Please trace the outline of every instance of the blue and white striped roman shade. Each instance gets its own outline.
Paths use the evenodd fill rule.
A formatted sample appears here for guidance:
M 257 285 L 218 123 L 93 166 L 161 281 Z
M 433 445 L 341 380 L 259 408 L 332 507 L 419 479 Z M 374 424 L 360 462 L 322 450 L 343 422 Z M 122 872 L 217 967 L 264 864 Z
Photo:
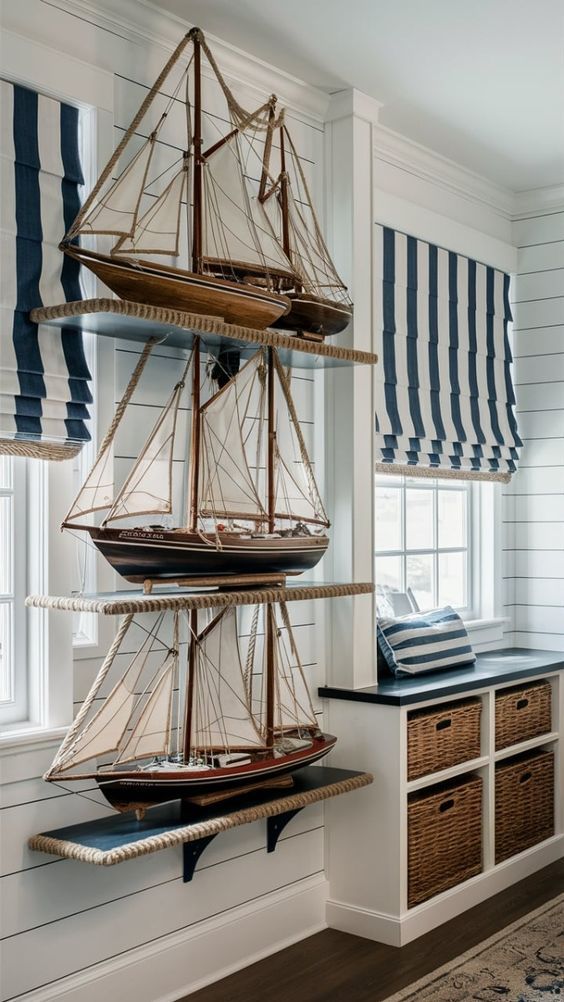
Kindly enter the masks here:
M 447 476 L 508 481 L 517 468 L 520 441 L 515 416 L 508 328 L 510 320 L 509 275 L 466 257 L 376 223 L 375 349 L 379 357 L 376 375 L 376 425 L 377 469 L 381 472 Z
M 80 334 L 33 324 L 28 313 L 34 307 L 82 298 L 78 263 L 64 256 L 57 247 L 80 206 L 79 187 L 84 184 L 79 153 L 79 124 L 78 109 L 6 81 L 0 81 L 0 233 L 2 265 L 0 283 L 0 453 L 24 454 L 44 458 L 71 458 L 90 437 L 86 424 L 92 399 L 89 383 L 90 377 Z

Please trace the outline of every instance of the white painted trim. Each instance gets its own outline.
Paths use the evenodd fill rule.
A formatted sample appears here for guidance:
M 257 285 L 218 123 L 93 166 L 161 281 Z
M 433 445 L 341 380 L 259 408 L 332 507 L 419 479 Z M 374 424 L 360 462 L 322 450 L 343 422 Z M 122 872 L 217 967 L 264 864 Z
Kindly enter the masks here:
M 514 210 L 514 192 L 501 186 L 422 145 L 378 123 L 373 130 L 373 148 L 375 158 L 383 161 L 420 178 L 469 201 L 484 205 L 505 218 L 511 218 Z
M 84 18 L 131 41 L 160 47 L 168 53 L 175 48 L 183 34 L 193 26 L 191 22 L 157 8 L 145 0 L 120 0 L 119 5 L 113 0 L 58 0 L 57 6 L 79 17 Z M 206 36 L 223 73 L 229 78 L 257 91 L 262 99 L 274 89 L 282 103 L 301 114 L 309 115 L 318 125 L 323 121 L 326 108 L 329 102 L 329 96 L 320 90 L 207 32 Z
M 15 754 L 20 755 L 23 751 L 28 749 L 39 752 L 45 750 L 56 750 L 67 733 L 68 727 L 31 727 L 26 722 L 18 727 L 14 726 L 11 730 L 2 731 L 0 735 L 0 759 L 6 756 Z
M 2 76 L 28 87 L 35 87 L 40 93 L 69 102 L 71 90 L 76 103 L 113 112 L 113 74 L 66 53 L 64 61 L 54 58 L 53 48 L 2 27 L 0 48 L 1 54 Z
M 555 861 L 561 858 L 564 848 L 564 835 L 558 835 L 538 847 L 534 847 L 488 871 L 482 873 L 468 881 L 401 915 L 390 915 L 329 899 L 327 903 L 327 920 L 329 927 L 399 948 L 415 939 Z
M 560 211 L 564 211 L 564 183 L 515 193 L 514 220 L 522 219 Z
M 28 1002 L 97 1002 L 101 999 L 134 999 L 138 1002 L 173 1002 L 208 985 L 326 928 L 325 907 L 328 884 L 323 874 L 318 874 L 174 933 L 22 996 Z M 187 894 L 198 890 L 196 884 L 185 887 Z
M 349 88 L 332 93 L 325 117 L 325 122 L 331 122 L 351 116 L 372 123 L 377 123 L 380 111 L 383 106 L 381 102 L 355 88 Z

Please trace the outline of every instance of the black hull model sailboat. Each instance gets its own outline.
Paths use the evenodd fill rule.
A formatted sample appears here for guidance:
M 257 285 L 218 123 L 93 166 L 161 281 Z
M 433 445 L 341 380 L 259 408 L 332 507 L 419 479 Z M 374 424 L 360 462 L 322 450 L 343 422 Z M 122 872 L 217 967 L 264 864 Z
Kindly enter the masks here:
M 203 404 L 200 398 L 200 344 L 198 339 L 181 377 L 119 491 L 114 489 L 112 443 L 152 347 L 146 347 L 89 474 L 62 526 L 87 532 L 104 557 L 125 578 L 132 581 L 182 580 L 194 583 L 248 576 L 254 583 L 273 574 L 297 574 L 315 567 L 328 546 L 328 522 L 315 482 L 286 375 L 274 349 L 260 349 Z M 190 453 L 184 466 L 188 516 L 174 528 L 155 523 L 154 518 L 174 516 L 172 468 L 179 409 L 190 365 L 192 369 L 192 420 Z M 84 524 L 85 516 L 104 512 L 101 525 Z M 153 523 L 142 524 L 149 515 Z
M 244 662 L 241 656 L 237 610 L 233 607 L 221 610 L 202 631 L 198 629 L 198 612 L 173 614 L 172 642 L 161 642 L 165 613 L 160 617 L 152 631 L 145 630 L 143 640 L 126 669 L 100 705 L 99 693 L 123 646 L 131 646 L 134 618 L 126 616 L 96 679 L 45 778 L 54 782 L 93 778 L 109 802 L 119 810 L 143 810 L 150 805 L 176 799 L 222 798 L 276 783 L 293 772 L 320 759 L 332 749 L 337 739 L 319 730 L 285 603 L 255 606 Z
M 105 558 L 120 575 L 133 582 L 142 582 L 148 579 L 167 579 L 241 576 L 282 575 L 298 574 L 313 568 L 324 554 L 328 544 L 327 537 L 307 536 L 297 537 L 271 537 L 244 535 L 236 536 L 232 533 L 202 534 L 186 530 L 89 528 L 90 538 Z

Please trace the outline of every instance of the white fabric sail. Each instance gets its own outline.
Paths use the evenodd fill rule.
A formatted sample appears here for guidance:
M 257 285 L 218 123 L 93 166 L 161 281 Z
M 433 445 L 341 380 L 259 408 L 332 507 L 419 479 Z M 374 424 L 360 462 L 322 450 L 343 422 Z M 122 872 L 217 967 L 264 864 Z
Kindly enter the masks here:
M 285 605 L 281 603 L 280 607 L 286 632 L 274 630 L 277 641 L 275 645 L 275 688 L 274 731 L 281 732 L 298 727 L 317 728 L 317 723 L 303 669 L 294 639 L 288 614 Z M 270 613 L 274 617 L 272 609 Z
M 114 480 L 114 465 L 113 442 L 108 442 L 107 446 L 97 458 L 71 508 L 65 518 L 65 523 L 70 523 L 89 513 L 97 511 L 110 509 L 114 502 L 115 485 Z
M 180 382 L 175 388 L 168 403 L 158 419 L 138 459 L 117 496 L 113 506 L 105 519 L 105 523 L 133 515 L 148 514 L 169 514 L 172 510 L 172 464 L 178 407 L 184 383 Z
M 143 658 L 139 664 L 137 654 L 125 675 L 115 686 L 100 708 L 78 734 L 62 759 L 57 764 L 56 772 L 64 772 L 83 762 L 88 761 L 117 750 L 129 724 L 136 699 L 135 687 L 144 664 Z
M 302 520 L 328 527 L 329 522 L 320 497 L 309 458 L 306 451 L 286 377 L 277 359 L 275 367 L 276 379 L 275 385 L 276 427 L 275 481 L 275 511 L 277 517 L 294 521 Z
M 204 259 L 208 259 L 259 266 L 259 268 L 287 274 L 291 272 L 287 259 L 268 223 L 258 199 L 250 190 L 241 167 L 242 161 L 239 136 L 235 135 L 209 156 L 204 173 L 203 249 Z
M 183 167 L 170 182 L 146 212 L 138 219 L 131 236 L 120 239 L 113 249 L 113 253 L 134 254 L 164 254 L 176 257 L 179 252 L 179 234 L 181 219 L 182 200 L 184 196 L 188 172 Z
M 236 376 L 206 404 L 200 410 L 201 446 L 201 468 L 199 498 L 199 513 L 204 516 L 266 519 L 265 503 L 259 496 L 256 484 L 250 469 L 245 439 L 249 437 L 251 426 L 261 399 L 262 352 L 258 351 L 245 365 Z
M 159 678 L 126 742 L 122 746 L 114 764 L 146 758 L 153 755 L 168 755 L 170 751 L 172 706 L 176 658 L 171 656 L 167 661 Z
M 218 750 L 252 749 L 263 748 L 264 743 L 255 720 L 251 712 L 238 645 L 236 609 L 230 608 L 221 613 L 204 634 L 198 644 L 194 685 L 194 707 L 191 725 L 191 747 L 194 751 L 211 749 Z
M 112 186 L 99 200 L 81 222 L 79 232 L 84 233 L 126 236 L 131 234 L 136 224 L 139 207 L 155 145 L 154 137 L 150 137 L 140 149 Z

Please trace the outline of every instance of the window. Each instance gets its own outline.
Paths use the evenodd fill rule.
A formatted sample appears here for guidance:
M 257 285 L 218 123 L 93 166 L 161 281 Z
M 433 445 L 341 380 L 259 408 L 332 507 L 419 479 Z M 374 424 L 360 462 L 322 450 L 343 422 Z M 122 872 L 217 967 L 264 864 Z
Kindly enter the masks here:
M 27 556 L 28 460 L 0 455 L 0 724 L 9 724 L 24 718 L 27 713 L 27 690 L 28 686 L 27 667 L 25 596 L 27 589 Z
M 404 591 L 411 590 L 421 611 L 449 604 L 468 617 L 473 606 L 471 573 L 472 487 L 469 483 L 446 480 L 377 475 L 375 487 L 375 536 L 376 584 Z

